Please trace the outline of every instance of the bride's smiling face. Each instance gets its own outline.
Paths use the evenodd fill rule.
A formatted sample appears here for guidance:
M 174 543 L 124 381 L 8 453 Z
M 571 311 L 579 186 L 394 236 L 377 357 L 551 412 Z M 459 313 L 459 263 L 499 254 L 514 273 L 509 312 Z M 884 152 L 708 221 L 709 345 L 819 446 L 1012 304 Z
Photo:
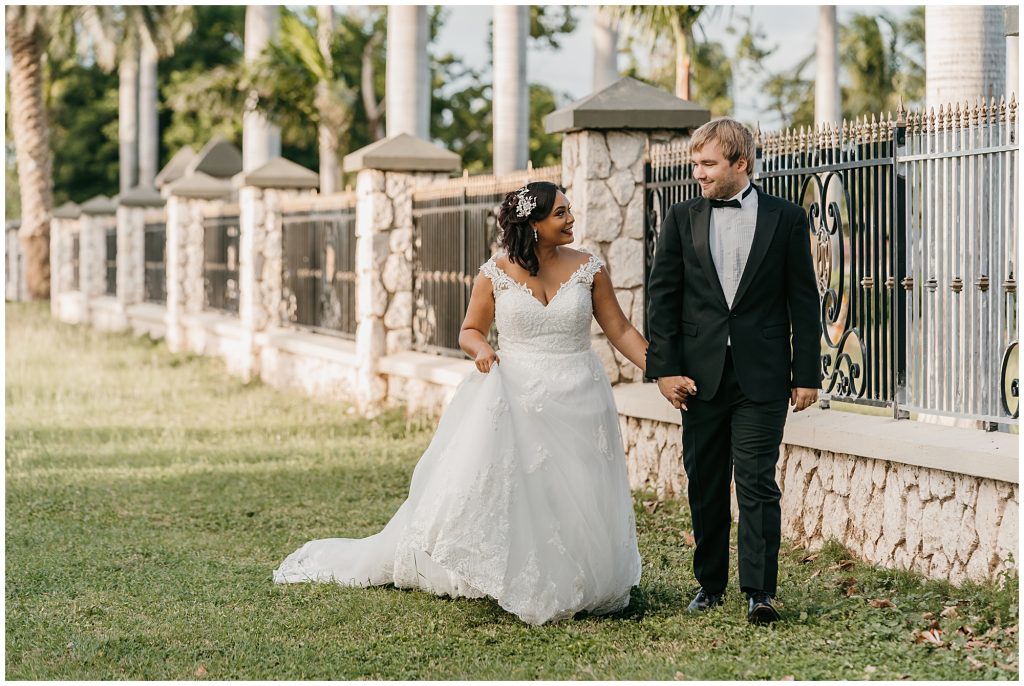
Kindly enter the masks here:
M 575 220 L 571 212 L 571 208 L 568 200 L 564 194 L 558 191 L 555 196 L 551 212 L 542 220 L 531 222 L 533 228 L 537 229 L 538 237 L 538 243 L 543 243 L 556 245 L 567 245 L 572 243 L 574 239 L 572 228 Z

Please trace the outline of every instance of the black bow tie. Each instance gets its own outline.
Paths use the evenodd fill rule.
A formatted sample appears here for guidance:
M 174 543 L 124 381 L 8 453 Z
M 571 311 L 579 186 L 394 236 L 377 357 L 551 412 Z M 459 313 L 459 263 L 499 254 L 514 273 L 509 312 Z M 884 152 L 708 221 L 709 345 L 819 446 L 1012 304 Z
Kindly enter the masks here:
M 740 199 L 725 200 L 717 199 L 709 199 L 709 201 L 711 208 L 736 208 L 738 209 L 742 207 Z M 751 183 L 744 192 L 741 198 L 744 198 L 754 189 Z

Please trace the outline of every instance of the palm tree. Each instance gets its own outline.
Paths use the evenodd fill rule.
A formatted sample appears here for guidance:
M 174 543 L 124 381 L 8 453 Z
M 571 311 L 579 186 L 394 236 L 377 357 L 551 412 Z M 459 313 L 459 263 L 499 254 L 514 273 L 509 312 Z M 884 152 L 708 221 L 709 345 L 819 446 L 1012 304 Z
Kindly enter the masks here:
M 107 72 L 117 66 L 119 79 L 119 106 L 118 121 L 120 188 L 122 193 L 137 185 L 152 186 L 157 172 L 159 143 L 158 124 L 157 64 L 159 59 L 173 54 L 176 45 L 185 39 L 191 31 L 193 11 L 190 6 L 93 6 L 82 7 L 81 24 L 93 46 L 93 54 L 99 66 Z
M 304 20 L 290 10 L 282 13 L 277 38 L 269 43 L 263 55 L 250 65 L 242 84 L 252 88 L 258 97 L 258 107 L 262 112 L 290 130 L 313 124 L 317 127 L 321 193 L 334 193 L 339 186 L 338 154 L 342 141 L 347 142 L 347 133 L 353 119 L 356 93 L 338 73 L 330 44 L 333 33 L 333 12 L 327 17 L 324 6 L 316 10 L 308 9 Z
M 994 5 L 960 6 L 929 6 L 925 10 L 926 60 L 926 106 L 938 108 L 942 104 L 1002 95 L 1006 88 L 1006 45 L 1002 7 Z
M 429 140 L 430 78 L 430 68 L 427 50 L 429 31 L 426 6 L 408 6 L 394 5 L 388 7 L 386 79 L 386 126 L 388 138 L 405 132 Z
M 690 68 L 694 29 L 706 7 L 686 5 L 624 5 L 620 6 L 603 6 L 613 16 L 627 20 L 632 26 L 641 32 L 652 47 L 657 46 L 663 38 L 670 36 L 674 42 L 675 52 L 675 93 L 677 97 L 686 100 L 690 99 Z
M 602 7 L 594 7 L 592 17 L 593 44 L 594 52 L 592 89 L 596 92 L 608 86 L 619 78 L 619 73 L 617 64 L 618 20 Z
M 841 119 L 839 77 L 839 64 L 838 55 L 839 33 L 836 6 L 831 5 L 820 6 L 816 56 L 815 103 L 815 124 L 836 124 Z
M 270 124 L 265 115 L 257 110 L 253 101 L 247 108 L 243 118 L 243 167 L 245 171 L 251 171 L 260 167 L 272 158 L 280 155 L 280 129 Z M 246 63 L 254 63 L 277 33 L 278 18 L 280 11 L 278 6 L 250 6 L 246 8 L 244 51 Z
M 11 124 L 16 154 L 20 202 L 22 213 L 19 234 L 29 298 L 34 299 L 47 299 L 50 291 L 49 226 L 53 195 L 52 162 L 47 115 L 43 98 L 43 56 L 48 46 L 59 51 L 74 44 L 73 24 L 78 8 L 63 6 L 10 6 L 5 7 L 6 37 L 10 60 L 9 86 L 11 114 Z
M 337 140 L 337 131 L 321 118 L 318 128 L 320 193 L 329 194 L 338 190 L 339 180 Z M 320 58 L 324 66 L 324 76 L 318 80 L 317 97 L 319 109 L 326 105 L 326 101 L 329 96 L 329 87 L 333 70 L 333 63 L 330 47 L 331 40 L 334 34 L 334 18 L 333 7 L 329 5 L 320 5 L 317 10 L 317 41 Z
M 526 73 L 526 43 L 530 25 L 529 6 L 495 6 L 493 30 L 493 146 L 494 174 L 501 175 L 526 168 L 529 150 L 528 129 L 529 94 Z

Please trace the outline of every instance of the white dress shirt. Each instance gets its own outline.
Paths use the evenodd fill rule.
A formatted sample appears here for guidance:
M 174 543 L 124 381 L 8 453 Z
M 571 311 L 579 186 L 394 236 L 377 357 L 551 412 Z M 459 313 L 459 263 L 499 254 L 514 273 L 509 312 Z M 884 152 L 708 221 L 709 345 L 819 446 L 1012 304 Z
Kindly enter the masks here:
M 738 286 L 751 249 L 756 223 L 758 204 L 758 194 L 753 188 L 744 198 L 743 194 L 751 187 L 749 182 L 742 190 L 727 200 L 740 200 L 741 208 L 712 208 L 710 224 L 709 243 L 712 257 L 728 306 L 732 307 Z M 727 345 L 732 342 L 727 339 Z

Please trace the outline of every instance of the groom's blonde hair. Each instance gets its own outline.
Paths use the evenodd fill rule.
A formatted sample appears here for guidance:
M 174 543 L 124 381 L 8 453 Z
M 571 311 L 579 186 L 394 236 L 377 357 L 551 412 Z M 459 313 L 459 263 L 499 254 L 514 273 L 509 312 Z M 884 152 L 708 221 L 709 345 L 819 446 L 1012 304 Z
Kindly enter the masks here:
M 747 127 L 734 119 L 723 117 L 706 123 L 693 132 L 690 141 L 690 150 L 694 152 L 699 151 L 709 142 L 713 141 L 717 143 L 721 151 L 730 164 L 734 164 L 741 158 L 745 158 L 747 162 L 747 177 L 752 177 L 754 168 L 755 148 L 753 135 Z

